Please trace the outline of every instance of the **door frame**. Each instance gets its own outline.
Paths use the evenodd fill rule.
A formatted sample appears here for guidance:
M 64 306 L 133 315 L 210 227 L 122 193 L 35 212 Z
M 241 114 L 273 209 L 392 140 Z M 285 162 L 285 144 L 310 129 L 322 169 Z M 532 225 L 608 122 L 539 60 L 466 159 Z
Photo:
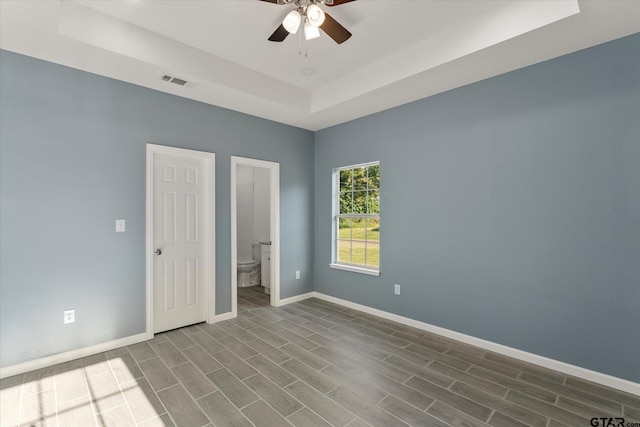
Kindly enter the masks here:
M 232 317 L 237 317 L 237 185 L 237 166 L 241 165 L 268 169 L 270 178 L 270 238 L 271 242 L 270 255 L 271 259 L 270 280 L 271 284 L 270 305 L 276 307 L 281 305 L 280 292 L 280 192 L 279 163 L 243 157 L 231 156 L 231 184 L 230 188 L 231 202 L 231 270 L 232 298 Z
M 154 154 L 160 154 L 202 160 L 204 168 L 203 181 L 206 185 L 204 206 L 207 212 L 200 232 L 204 240 L 204 250 L 205 288 L 206 319 L 207 323 L 213 323 L 215 315 L 215 154 L 206 152 L 158 145 L 147 143 L 146 150 L 146 333 L 150 340 L 154 337 L 153 318 L 153 287 L 154 238 L 153 234 L 154 226 L 153 220 L 154 162 Z

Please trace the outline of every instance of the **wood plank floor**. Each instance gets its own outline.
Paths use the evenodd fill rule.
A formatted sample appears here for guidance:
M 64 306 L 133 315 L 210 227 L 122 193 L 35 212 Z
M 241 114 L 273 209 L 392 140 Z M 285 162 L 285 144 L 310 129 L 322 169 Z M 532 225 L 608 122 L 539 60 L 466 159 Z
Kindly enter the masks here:
M 262 287 L 238 289 L 238 318 L 212 325 L 200 324 L 157 335 L 152 340 L 0 381 L 0 425 L 5 426 L 93 426 L 291 426 L 481 426 L 588 427 L 592 417 L 624 417 L 625 423 L 640 423 L 640 397 L 601 386 L 324 301 L 312 299 L 278 308 L 269 307 Z

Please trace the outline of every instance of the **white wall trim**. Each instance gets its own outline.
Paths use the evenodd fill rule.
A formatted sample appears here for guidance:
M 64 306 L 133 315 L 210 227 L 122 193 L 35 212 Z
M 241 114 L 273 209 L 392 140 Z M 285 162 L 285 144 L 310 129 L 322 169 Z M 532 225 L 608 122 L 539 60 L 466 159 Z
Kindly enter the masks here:
M 230 171 L 230 226 L 231 240 L 230 244 L 231 256 L 231 313 L 232 317 L 237 317 L 237 170 L 238 162 L 236 158 L 232 156 L 231 158 Z
M 140 334 L 127 337 L 74 350 L 2 368 L 0 368 L 0 378 L 5 378 L 40 369 L 84 357 L 139 343 L 153 338 L 153 334 L 150 335 L 146 332 Z M 315 292 L 307 293 L 280 300 L 280 306 L 298 302 L 319 295 Z M 227 312 L 212 317 L 208 323 L 216 323 L 232 319 L 237 317 L 237 313 Z
M 211 322 L 207 322 L 210 323 L 216 323 L 232 319 L 237 317 L 237 311 L 236 313 L 232 312 L 226 312 L 228 313 L 224 313 L 214 316 Z
M 315 292 L 309 292 L 302 294 L 298 295 L 284 299 L 280 300 L 280 302 L 279 306 L 283 306 L 289 304 L 297 302 L 311 298 L 315 296 L 317 296 Z
M 370 275 L 375 276 L 380 276 L 380 271 L 371 269 L 354 266 L 342 264 L 334 263 L 330 263 L 329 266 L 330 268 L 354 272 L 362 274 Z
M 271 263 L 270 280 L 271 293 L 270 298 L 271 305 L 277 307 L 281 305 L 280 294 L 281 296 L 280 269 L 281 265 L 280 260 L 280 173 L 280 167 L 279 163 L 267 162 L 271 164 L 270 171 L 270 193 L 271 198 L 270 203 L 270 237 L 272 244 L 270 250 Z
M 511 357 L 599 384 L 640 396 L 640 384 L 577 366 L 503 345 L 440 327 L 405 317 L 317 292 L 311 292 L 308 298 L 313 297 L 340 305 L 423 330 Z
M 143 333 L 98 344 L 45 357 L 2 368 L 0 368 L 0 378 L 5 378 L 40 369 L 77 359 L 112 350 L 145 341 L 149 339 L 147 333 Z
M 577 366 L 471 336 L 433 325 L 328 295 L 314 291 L 281 300 L 280 305 L 290 304 L 315 297 L 330 302 L 410 326 L 511 357 L 609 387 L 640 396 L 640 384 Z M 150 338 L 147 332 L 135 335 L 66 352 L 57 354 L 10 366 L 0 369 L 0 379 L 47 367 L 145 341 Z M 237 318 L 237 313 L 229 312 L 212 317 L 213 323 Z
M 309 292 L 307 293 L 298 295 L 284 299 L 279 301 L 279 306 L 281 306 L 297 302 L 314 297 L 316 292 Z M 232 312 L 229 312 L 217 315 L 216 315 L 211 323 L 215 323 L 232 319 L 237 317 L 237 313 Z

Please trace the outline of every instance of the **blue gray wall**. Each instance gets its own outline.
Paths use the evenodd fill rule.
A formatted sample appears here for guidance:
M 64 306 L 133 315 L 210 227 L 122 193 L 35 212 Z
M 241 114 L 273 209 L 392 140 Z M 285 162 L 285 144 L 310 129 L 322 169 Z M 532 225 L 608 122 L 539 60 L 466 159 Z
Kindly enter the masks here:
M 316 291 L 632 381 L 640 381 L 640 77 L 640 36 L 634 35 L 315 133 L 315 287 Z M 331 177 L 333 167 L 381 160 L 381 277 L 375 277 L 330 269 Z M 394 297 L 393 283 L 401 284 L 402 294 Z
M 310 132 L 6 52 L 0 51 L 0 361 L 1 367 L 144 332 L 145 142 L 216 152 L 217 313 L 230 311 L 229 157 L 233 154 L 281 163 L 282 298 L 317 291 L 626 379 L 640 381 L 640 180 L 640 36 L 635 35 L 315 133 Z M 331 171 L 335 167 L 375 160 L 382 161 L 382 222 L 381 277 L 374 277 L 330 269 Z M 76 308 L 77 323 L 62 326 L 62 310 Z M 115 218 L 127 218 L 127 233 L 114 233 Z M 402 285 L 402 296 L 393 296 L 393 283 Z M 302 270 L 302 281 L 294 280 L 294 270 Z
M 313 196 L 313 132 L 245 115 L 11 53 L 3 50 L 0 54 L 0 280 L 0 362 L 2 367 L 144 332 L 145 328 L 145 146 L 147 142 L 216 153 L 216 313 L 231 311 L 230 264 L 230 156 L 235 155 L 280 162 L 281 183 L 281 297 L 285 298 L 313 290 Z M 62 312 L 70 308 L 76 309 L 76 324 L 63 326 Z M 127 233 L 114 233 L 114 220 L 125 217 Z M 295 270 L 302 270 L 302 280 L 295 280 Z

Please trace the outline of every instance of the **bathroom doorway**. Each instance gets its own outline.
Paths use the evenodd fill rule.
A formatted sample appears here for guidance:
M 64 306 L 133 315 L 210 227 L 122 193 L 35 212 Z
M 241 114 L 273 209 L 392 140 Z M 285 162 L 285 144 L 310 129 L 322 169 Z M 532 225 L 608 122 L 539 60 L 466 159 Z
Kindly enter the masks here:
M 280 195 L 279 172 L 279 163 L 247 158 L 231 156 L 231 250 L 232 316 L 237 316 L 238 304 L 238 288 L 242 287 L 243 292 L 248 289 L 265 294 L 271 306 L 278 306 L 280 302 L 280 243 L 279 230 L 280 220 L 279 203 Z

